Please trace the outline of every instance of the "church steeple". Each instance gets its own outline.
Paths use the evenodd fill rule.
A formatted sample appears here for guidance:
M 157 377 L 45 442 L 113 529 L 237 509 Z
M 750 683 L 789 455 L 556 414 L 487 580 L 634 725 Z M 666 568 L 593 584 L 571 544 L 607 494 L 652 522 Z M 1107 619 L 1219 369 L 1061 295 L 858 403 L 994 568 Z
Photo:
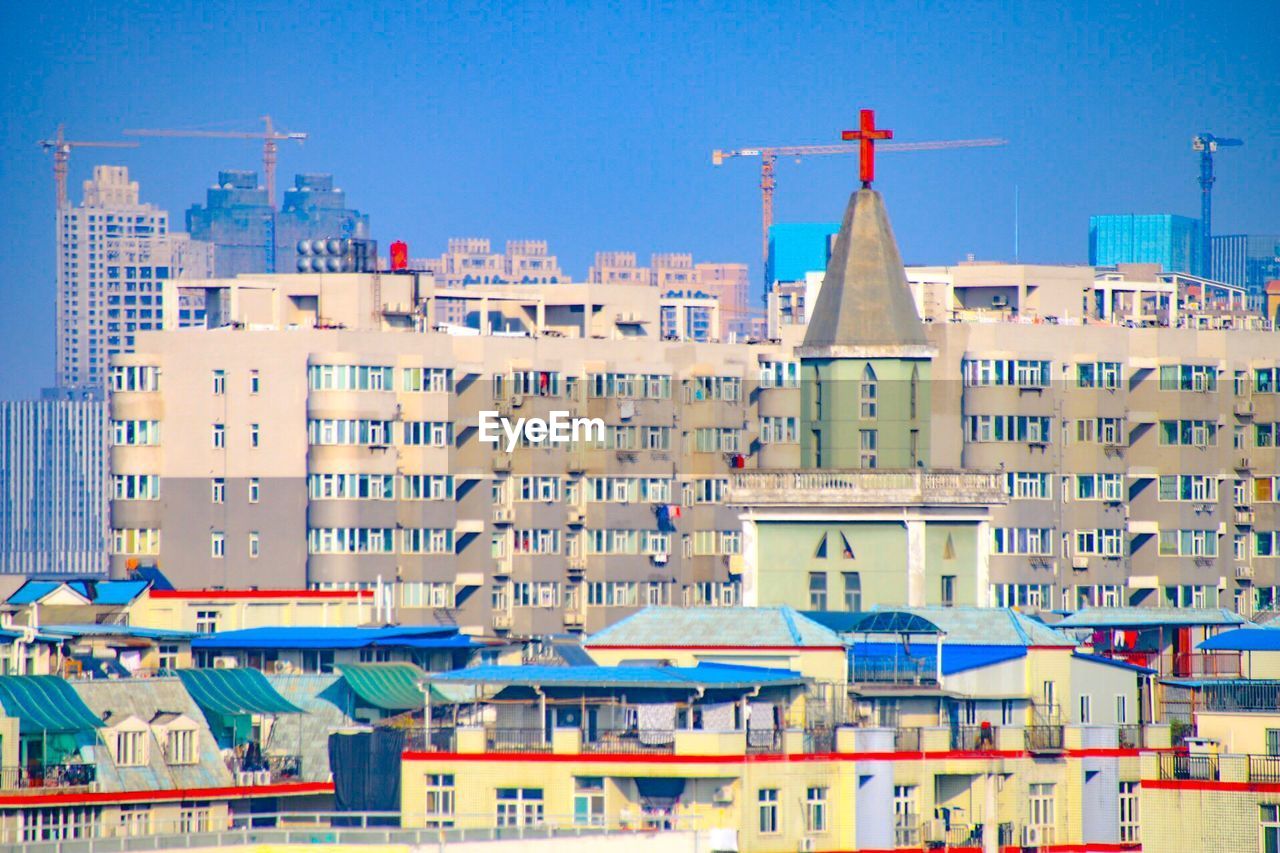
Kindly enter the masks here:
M 929 465 L 929 378 L 931 359 L 935 354 L 916 309 L 881 195 L 869 187 L 873 176 L 874 140 L 891 137 L 891 132 L 875 129 L 871 111 L 863 111 L 861 130 L 846 133 L 846 137 L 862 140 L 861 187 L 850 197 L 818 297 L 807 310 L 809 324 L 802 344 L 797 350 L 803 368 L 801 462 L 809 468 L 913 468 Z

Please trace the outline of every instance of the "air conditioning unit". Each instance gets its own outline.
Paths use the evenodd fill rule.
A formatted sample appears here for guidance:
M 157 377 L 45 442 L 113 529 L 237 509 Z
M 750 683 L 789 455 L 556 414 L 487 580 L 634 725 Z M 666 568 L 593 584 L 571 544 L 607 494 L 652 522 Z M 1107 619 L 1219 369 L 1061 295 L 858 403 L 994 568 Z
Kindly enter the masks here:
M 215 656 L 213 659 L 213 669 L 233 669 L 237 667 L 238 663 L 236 657 L 231 655 L 226 655 L 222 656 Z
M 1076 556 L 1072 558 L 1072 569 L 1079 571 L 1087 570 L 1089 562 L 1088 556 Z
M 273 670 L 274 674 L 282 675 L 291 673 L 294 667 L 291 661 L 279 659 L 273 662 Z
M 931 819 L 924 822 L 922 826 L 922 839 L 925 843 L 946 841 L 946 830 L 943 821 L 936 819 Z
M 524 399 L 522 394 L 513 394 L 510 399 L 510 405 L 514 408 L 518 408 L 523 405 Z
M 568 516 L 567 521 L 569 525 L 578 526 L 585 523 L 585 513 L 579 509 L 570 509 L 568 512 Z
M 236 774 L 236 784 L 239 786 L 251 786 L 255 784 L 256 773 L 249 771 L 238 771 Z
M 1237 459 L 1236 470 L 1248 470 L 1253 467 L 1251 457 L 1247 456 L 1242 456 Z
M 1251 400 L 1244 400 L 1242 401 L 1238 401 L 1235 405 L 1235 413 L 1239 416 L 1252 416 L 1255 412 L 1254 402 Z
M 1254 577 L 1254 568 L 1249 565 L 1238 565 L 1235 569 L 1235 575 L 1237 579 L 1249 579 Z
M 1008 299 L 1005 295 L 992 295 L 991 304 L 993 308 L 1003 308 L 1008 306 Z
M 650 556 L 651 563 L 656 566 L 665 566 L 668 561 L 668 555 L 664 553 L 655 553 Z
M 1047 836 L 1046 827 L 1038 826 L 1024 826 L 1023 830 L 1022 847 L 1038 847 L 1044 844 L 1048 843 L 1046 837 Z
M 261 786 L 271 784 L 271 772 L 268 770 L 262 770 L 254 772 L 255 784 Z
M 799 853 L 813 853 L 816 849 L 815 839 L 807 837 L 801 839 L 798 847 Z
M 508 630 L 512 627 L 513 621 L 511 613 L 495 613 L 493 616 L 493 627 L 497 630 Z
M 514 511 L 512 507 L 498 505 L 493 508 L 493 520 L 495 524 L 509 524 L 513 522 L 514 515 Z
M 576 611 L 566 611 L 564 614 L 564 624 L 571 627 L 576 626 L 580 627 L 584 625 L 584 614 Z
M 733 803 L 733 795 L 731 790 L 727 785 L 716 789 L 713 793 L 713 803 L 720 805 L 728 805 Z

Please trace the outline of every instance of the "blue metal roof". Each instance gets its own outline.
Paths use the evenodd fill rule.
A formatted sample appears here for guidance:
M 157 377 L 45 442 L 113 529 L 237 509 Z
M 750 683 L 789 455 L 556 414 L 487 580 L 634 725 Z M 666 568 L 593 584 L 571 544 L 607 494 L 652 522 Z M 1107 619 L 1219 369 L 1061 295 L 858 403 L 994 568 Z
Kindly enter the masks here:
M 1138 665 L 1125 661 L 1111 658 L 1100 655 L 1091 654 L 1077 651 L 1072 654 L 1074 658 L 1080 659 L 1099 664 L 1124 669 L 1143 674 L 1154 674 L 1156 670 Z
M 694 646 L 745 647 L 838 647 L 843 645 L 839 635 L 789 607 L 737 607 L 715 608 L 653 607 L 646 608 L 591 636 L 584 644 L 589 651 L 593 647 L 646 647 L 673 648 Z
M 1117 608 L 1090 608 L 1078 611 L 1068 616 L 1054 626 L 1059 629 L 1072 628 L 1115 628 L 1138 627 L 1222 625 L 1241 625 L 1247 622 L 1245 618 L 1229 610 L 1220 609 L 1121 607 Z
M 38 602 L 46 596 L 65 586 L 88 600 L 92 604 L 107 606 L 122 606 L 130 603 L 148 588 L 148 582 L 143 580 L 127 581 L 107 581 L 77 580 L 65 582 L 55 581 L 39 581 L 33 580 L 24 584 L 9 597 L 8 604 L 23 605 Z
M 1199 644 L 1197 648 L 1208 651 L 1280 651 L 1280 628 L 1248 626 L 1223 632 L 1207 639 Z
M 264 627 L 220 632 L 194 639 L 192 645 L 194 649 L 249 649 L 272 648 L 303 649 L 348 649 L 374 646 L 391 647 L 455 649 L 479 648 L 483 645 L 464 635 L 459 634 L 456 626 L 388 626 L 373 628 L 334 627 Z
M 520 666 L 488 665 L 429 675 L 431 683 L 441 682 L 531 686 L 615 687 L 634 687 L 691 689 L 696 687 L 743 688 L 767 685 L 799 685 L 805 683 L 805 677 L 794 671 L 779 669 L 703 662 L 693 667 L 641 666 L 563 666 L 529 665 Z

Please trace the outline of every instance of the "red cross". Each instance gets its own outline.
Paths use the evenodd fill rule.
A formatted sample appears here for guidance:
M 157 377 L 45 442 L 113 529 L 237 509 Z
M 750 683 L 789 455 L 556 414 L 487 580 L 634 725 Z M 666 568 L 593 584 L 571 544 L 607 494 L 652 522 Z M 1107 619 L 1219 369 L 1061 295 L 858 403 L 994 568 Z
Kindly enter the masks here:
M 842 139 L 847 141 L 858 140 L 860 144 L 860 177 L 863 188 L 869 188 L 874 178 L 874 140 L 893 139 L 893 130 L 876 129 L 873 110 L 863 109 L 860 113 L 860 125 L 858 130 L 847 130 L 842 132 Z

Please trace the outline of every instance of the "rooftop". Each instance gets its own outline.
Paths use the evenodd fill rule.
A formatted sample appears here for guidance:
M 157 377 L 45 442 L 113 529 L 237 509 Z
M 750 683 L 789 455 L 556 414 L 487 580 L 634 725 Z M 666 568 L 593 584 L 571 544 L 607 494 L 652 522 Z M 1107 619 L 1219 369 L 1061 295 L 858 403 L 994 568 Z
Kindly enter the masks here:
M 733 472 L 725 502 L 732 504 L 770 506 L 825 505 L 836 506 L 926 505 L 930 504 L 980 506 L 1007 503 L 1008 499 L 1002 475 L 996 472 L 923 469 L 838 470 L 807 469 L 803 470 L 764 470 Z
M 842 647 L 843 643 L 837 634 L 789 607 L 690 608 L 668 607 L 648 607 L 589 637 L 584 644 L 587 649 L 611 647 L 663 648 L 700 647 Z
M 1075 647 L 1078 643 L 1051 627 L 1014 609 L 966 607 L 942 607 L 894 608 L 877 606 L 866 612 L 859 613 L 837 612 L 806 612 L 802 615 L 844 635 L 881 634 L 904 634 L 893 622 L 870 621 L 869 614 L 899 614 L 898 624 L 915 624 L 919 629 L 904 633 L 930 633 L 918 623 L 906 617 L 915 617 L 934 626 L 944 634 L 944 646 L 1048 646 Z
M 780 669 L 704 662 L 692 667 L 644 666 L 552 666 L 530 665 L 521 666 L 487 665 L 429 675 L 431 683 L 479 684 L 513 686 L 616 687 L 695 690 L 699 688 L 743 689 L 764 685 L 781 686 L 805 684 L 805 677 L 793 671 Z
M 1120 607 L 1116 608 L 1089 608 L 1072 613 L 1053 626 L 1058 629 L 1077 628 L 1183 626 L 1222 625 L 1243 625 L 1248 621 L 1238 614 L 1226 609 L 1159 608 L 1152 607 Z

